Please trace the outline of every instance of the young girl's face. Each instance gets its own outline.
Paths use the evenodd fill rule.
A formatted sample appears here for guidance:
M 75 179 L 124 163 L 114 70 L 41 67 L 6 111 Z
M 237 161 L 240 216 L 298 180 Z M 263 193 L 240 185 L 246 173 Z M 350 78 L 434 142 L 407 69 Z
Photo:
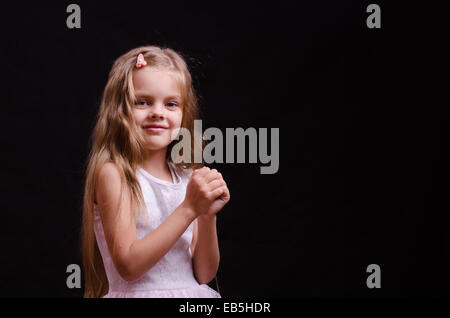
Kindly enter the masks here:
M 176 136 L 182 122 L 182 110 L 180 90 L 177 82 L 174 76 L 170 71 L 153 69 L 149 67 L 144 67 L 133 72 L 133 83 L 137 102 L 133 107 L 133 116 L 138 129 L 140 129 L 146 140 L 146 148 L 150 150 L 160 150 L 166 148 Z

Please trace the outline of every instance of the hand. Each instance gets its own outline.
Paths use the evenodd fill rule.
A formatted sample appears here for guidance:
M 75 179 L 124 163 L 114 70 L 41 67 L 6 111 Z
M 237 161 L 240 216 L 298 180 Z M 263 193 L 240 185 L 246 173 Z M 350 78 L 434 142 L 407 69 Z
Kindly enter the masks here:
M 219 211 L 228 201 L 230 196 L 226 184 L 221 175 L 216 169 L 211 169 L 207 167 L 203 167 L 203 168 L 195 170 L 192 175 L 187 186 L 185 199 L 182 203 L 193 211 L 195 217 L 206 214 L 213 215 Z
M 222 190 L 220 195 L 214 200 L 205 214 L 201 215 L 201 217 L 206 216 L 204 217 L 210 216 L 214 216 L 227 204 L 230 199 L 230 194 L 225 181 L 223 180 L 222 176 L 219 172 L 218 174 L 219 174 L 222 185 L 219 189 L 221 189 Z

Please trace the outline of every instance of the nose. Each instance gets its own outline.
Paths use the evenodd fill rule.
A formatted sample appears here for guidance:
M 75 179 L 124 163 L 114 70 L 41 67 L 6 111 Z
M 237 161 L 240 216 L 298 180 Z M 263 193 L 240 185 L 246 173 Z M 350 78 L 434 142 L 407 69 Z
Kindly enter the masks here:
M 164 107 L 160 103 L 156 103 L 151 107 L 151 111 L 149 112 L 149 116 L 154 119 L 163 119 L 164 117 Z

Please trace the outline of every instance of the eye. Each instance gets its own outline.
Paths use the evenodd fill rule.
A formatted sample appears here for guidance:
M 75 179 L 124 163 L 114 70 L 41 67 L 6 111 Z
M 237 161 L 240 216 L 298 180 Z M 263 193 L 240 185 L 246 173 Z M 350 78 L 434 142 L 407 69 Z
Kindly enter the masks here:
M 176 102 L 169 102 L 165 105 L 171 106 L 169 107 L 174 107 L 178 106 L 178 103 Z
M 148 102 L 144 100 L 139 100 L 135 102 L 135 105 L 138 106 L 147 106 L 148 104 Z

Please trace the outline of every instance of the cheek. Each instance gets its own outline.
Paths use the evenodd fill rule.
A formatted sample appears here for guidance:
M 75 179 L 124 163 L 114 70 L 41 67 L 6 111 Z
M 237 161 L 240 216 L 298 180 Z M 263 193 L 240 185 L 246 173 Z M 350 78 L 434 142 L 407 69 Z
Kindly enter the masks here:
M 133 110 L 132 116 L 133 116 L 134 121 L 138 127 L 143 122 L 145 118 L 145 114 L 141 111 L 137 110 Z
M 171 121 L 173 126 L 180 127 L 181 125 L 183 116 L 182 111 L 177 111 L 176 113 L 174 112 L 171 117 Z

